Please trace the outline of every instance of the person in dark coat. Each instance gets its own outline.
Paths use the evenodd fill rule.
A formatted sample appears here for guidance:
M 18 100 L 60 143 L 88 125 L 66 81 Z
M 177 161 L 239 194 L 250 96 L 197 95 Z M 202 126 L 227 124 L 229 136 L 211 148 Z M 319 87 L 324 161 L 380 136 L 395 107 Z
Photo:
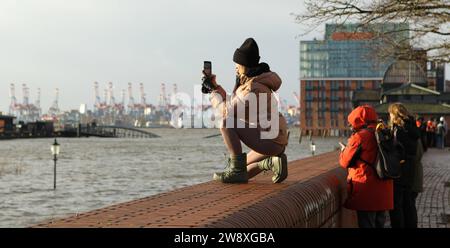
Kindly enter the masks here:
M 347 186 L 348 190 L 348 197 L 344 206 L 349 209 L 356 210 L 358 218 L 358 225 L 362 228 L 383 228 L 385 221 L 385 211 L 393 209 L 394 204 L 393 201 L 393 180 L 383 180 L 379 179 L 375 170 L 369 163 L 374 163 L 377 156 L 377 142 L 374 133 L 376 126 L 378 117 L 373 107 L 367 105 L 356 107 L 349 115 L 348 120 L 352 128 L 353 133 L 349 139 L 346 146 L 342 146 L 340 156 L 340 165 L 348 170 Z
M 427 125 L 425 122 L 423 117 L 418 117 L 416 121 L 416 125 L 419 129 L 420 131 L 420 135 L 421 143 L 423 147 L 423 152 L 426 152 L 428 147 L 427 144 L 427 133 L 426 128 L 427 130 Z
M 419 139 L 418 141 L 415 159 L 415 174 L 412 187 L 413 197 L 414 202 L 416 202 L 416 199 L 421 192 L 423 192 L 423 168 L 422 159 L 424 152 L 423 145 L 421 144 L 421 140 Z
M 428 148 L 436 147 L 435 146 L 435 141 L 436 123 L 435 118 L 432 117 L 429 121 L 428 119 L 426 131 L 427 133 L 427 140 Z
M 404 146 L 405 154 L 404 163 L 401 164 L 401 177 L 394 180 L 394 209 L 389 212 L 390 216 L 391 226 L 394 228 L 417 228 L 417 212 L 415 202 L 416 196 L 412 190 L 414 183 L 416 168 L 416 159 L 417 143 L 420 136 L 420 130 L 417 128 L 414 117 L 410 114 L 404 105 L 400 103 L 394 103 L 389 106 L 388 110 L 390 118 L 391 129 L 398 142 L 400 142 Z

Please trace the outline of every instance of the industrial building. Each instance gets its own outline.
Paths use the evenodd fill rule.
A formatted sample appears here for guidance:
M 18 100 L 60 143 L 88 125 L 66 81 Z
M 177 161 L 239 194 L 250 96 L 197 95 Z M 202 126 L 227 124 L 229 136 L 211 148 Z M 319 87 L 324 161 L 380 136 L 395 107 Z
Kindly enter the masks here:
M 355 105 L 366 104 L 376 105 L 382 103 L 383 92 L 393 89 L 407 83 L 411 83 L 423 88 L 427 88 L 433 91 L 440 90 L 445 90 L 443 65 L 434 63 L 426 63 L 426 53 L 420 49 L 416 49 L 417 58 L 423 58 L 413 64 L 399 63 L 391 58 L 378 59 L 373 48 L 384 44 L 373 37 L 373 30 L 407 30 L 408 24 L 390 23 L 376 25 L 362 27 L 358 24 L 337 25 L 333 24 L 326 24 L 324 40 L 300 41 L 300 80 L 301 104 L 300 126 L 302 134 L 335 136 L 347 134 L 349 130 L 347 121 L 347 117 Z M 404 40 L 410 34 L 406 31 L 396 31 L 394 39 Z M 440 97 L 445 99 L 445 93 Z M 390 73 L 386 74 L 389 69 Z

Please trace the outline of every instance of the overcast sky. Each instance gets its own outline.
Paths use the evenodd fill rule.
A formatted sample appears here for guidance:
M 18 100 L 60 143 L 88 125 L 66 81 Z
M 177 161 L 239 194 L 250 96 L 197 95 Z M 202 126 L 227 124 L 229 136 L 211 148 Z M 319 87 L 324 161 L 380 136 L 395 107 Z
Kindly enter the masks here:
M 8 92 L 10 83 L 16 83 L 16 97 L 22 102 L 21 84 L 26 83 L 30 89 L 30 101 L 35 102 L 37 88 L 41 88 L 41 105 L 45 114 L 54 99 L 54 88 L 60 88 L 60 107 L 65 110 L 79 108 L 80 103 L 86 103 L 91 110 L 94 102 L 93 81 L 99 81 L 101 98 L 108 82 L 114 82 L 116 99 L 121 99 L 121 89 L 126 89 L 128 81 L 133 83 L 135 99 L 139 99 L 138 83 L 144 83 L 148 102 L 157 104 L 161 83 L 166 83 L 169 93 L 172 89 L 172 84 L 177 83 L 179 91 L 193 94 L 193 84 L 199 84 L 204 60 L 211 60 L 219 81 L 229 92 L 234 82 L 234 63 L 231 56 L 247 37 L 254 37 L 258 43 L 262 62 L 268 62 L 273 71 L 277 72 L 284 81 L 279 94 L 291 103 L 295 103 L 292 92 L 299 92 L 299 41 L 323 37 L 321 30 L 302 37 L 297 36 L 303 32 L 290 13 L 302 11 L 302 0 L 145 0 L 0 0 L 0 111 L 7 112 L 10 100 Z
M 46 113 L 53 100 L 54 88 L 60 88 L 60 108 L 65 109 L 77 109 L 81 103 L 86 103 L 91 110 L 94 102 L 93 81 L 99 81 L 101 97 L 108 81 L 114 83 L 116 99 L 120 99 L 122 89 L 126 89 L 128 81 L 134 83 L 134 97 L 138 98 L 138 83 L 144 83 L 148 101 L 152 103 L 158 103 L 161 82 L 168 84 L 167 91 L 171 92 L 173 83 L 177 83 L 180 91 L 192 94 L 194 85 L 199 83 L 204 60 L 211 60 L 219 81 L 230 91 L 234 81 L 234 65 L 232 58 L 234 51 L 248 37 L 254 37 L 258 43 L 262 61 L 268 62 L 272 69 L 280 75 L 284 83 L 279 93 L 290 102 L 294 104 L 293 91 L 299 92 L 299 40 L 312 37 L 296 37 L 302 32 L 290 13 L 299 11 L 303 5 L 301 0 L 270 1 L 266 0 L 78 0 L 70 1 L 52 0 L 0 0 L 0 111 L 7 111 L 9 104 L 9 83 L 16 83 L 16 97 L 22 102 L 21 83 L 26 83 L 30 89 L 30 101 L 35 102 L 37 88 L 41 88 L 41 106 Z

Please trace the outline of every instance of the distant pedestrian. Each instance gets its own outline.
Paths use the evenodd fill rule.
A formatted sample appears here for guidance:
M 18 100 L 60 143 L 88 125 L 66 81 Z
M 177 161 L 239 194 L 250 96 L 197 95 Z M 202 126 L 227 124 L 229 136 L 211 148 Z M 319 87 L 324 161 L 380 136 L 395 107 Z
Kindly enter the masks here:
M 445 119 L 442 117 L 441 117 L 436 129 L 436 147 L 440 149 L 444 149 L 445 143 L 445 138 L 447 131 L 446 124 L 444 124 Z
M 443 116 L 441 116 L 440 119 L 440 121 L 442 121 L 444 127 L 445 133 L 444 131 L 443 145 L 445 148 L 447 138 L 448 130 L 449 129 L 448 124 Z
M 426 133 L 427 126 L 425 122 L 423 117 L 418 117 L 416 121 L 416 125 L 419 129 L 420 131 L 420 135 L 421 143 L 423 147 L 423 152 L 426 152 L 428 147 L 427 144 L 427 131 Z
M 376 159 L 378 150 L 377 143 L 374 133 L 377 123 L 377 115 L 373 107 L 366 105 L 355 108 L 349 115 L 348 118 L 353 133 L 350 137 L 346 146 L 342 144 L 340 156 L 340 165 L 348 170 L 347 186 L 348 192 L 348 197 L 344 207 L 357 211 L 358 222 L 359 228 L 383 228 L 385 221 L 385 214 L 387 210 L 393 209 L 393 183 L 392 179 L 386 180 L 379 179 L 374 169 L 369 163 L 374 163 Z
M 429 121 L 428 119 L 427 124 L 426 130 L 427 134 L 427 144 L 429 148 L 434 147 L 435 147 L 435 140 L 436 124 L 435 120 L 432 116 Z
M 401 167 L 401 177 L 394 180 L 394 209 L 389 212 L 390 216 L 391 226 L 394 228 L 413 228 L 417 227 L 417 212 L 413 192 L 412 190 L 416 172 L 415 163 L 417 147 L 417 143 L 420 137 L 420 132 L 415 123 L 415 119 L 411 115 L 403 104 L 399 103 L 394 103 L 389 106 L 388 110 L 390 118 L 391 129 L 398 142 L 402 144 L 405 149 L 405 157 Z
M 413 179 L 411 199 L 412 203 L 414 203 L 414 207 L 416 204 L 416 200 L 419 194 L 419 193 L 423 192 L 423 168 L 422 159 L 424 151 L 423 149 L 423 145 L 421 144 L 421 140 L 419 139 L 417 143 L 417 146 L 415 158 L 415 166 L 414 179 Z

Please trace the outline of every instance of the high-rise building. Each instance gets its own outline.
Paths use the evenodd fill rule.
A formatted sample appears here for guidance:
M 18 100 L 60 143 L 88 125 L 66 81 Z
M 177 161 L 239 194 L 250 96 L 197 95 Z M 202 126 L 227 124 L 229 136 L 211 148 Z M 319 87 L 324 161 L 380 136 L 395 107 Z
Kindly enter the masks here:
M 426 69 L 427 74 L 428 84 L 428 88 L 435 90 L 439 92 L 445 92 L 449 90 L 445 88 L 445 65 L 444 63 L 432 62 L 427 62 L 427 71 Z
M 356 90 L 378 90 L 386 70 L 394 59 L 380 59 L 374 54 L 375 48 L 383 45 L 382 41 L 376 38 L 375 33 L 381 30 L 407 30 L 407 24 L 388 23 L 363 27 L 358 24 L 337 25 L 333 24 L 326 24 L 324 40 L 300 41 L 300 73 L 301 111 L 300 124 L 303 134 L 323 135 L 340 135 L 348 129 L 347 117 L 352 109 L 352 92 Z M 393 32 L 395 38 L 403 39 L 408 36 L 408 32 Z

